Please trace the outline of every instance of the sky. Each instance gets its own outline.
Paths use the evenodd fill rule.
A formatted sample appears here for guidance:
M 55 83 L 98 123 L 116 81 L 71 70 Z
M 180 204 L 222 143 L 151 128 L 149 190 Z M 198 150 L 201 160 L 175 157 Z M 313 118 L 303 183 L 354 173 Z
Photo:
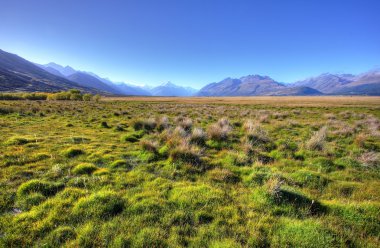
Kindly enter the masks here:
M 64 65 L 69 65 L 79 70 L 90 71 L 112 80 L 136 84 L 158 85 L 170 81 L 176 84 L 198 88 L 212 82 L 217 82 L 229 77 L 236 78 L 251 74 L 268 75 L 277 81 L 287 83 L 328 72 L 333 73 L 359 73 L 380 67 L 380 0 L 374 0 L 238 0 L 58 0 L 0 0 L 0 49 L 13 53 L 37 63 L 55 62 Z

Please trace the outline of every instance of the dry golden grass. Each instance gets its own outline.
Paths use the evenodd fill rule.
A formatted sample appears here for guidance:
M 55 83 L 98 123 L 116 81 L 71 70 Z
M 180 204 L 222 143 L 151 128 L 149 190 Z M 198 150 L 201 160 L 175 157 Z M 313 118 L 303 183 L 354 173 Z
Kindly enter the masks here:
M 238 104 L 284 106 L 313 106 L 317 107 L 322 106 L 355 106 L 359 107 L 380 106 L 380 97 L 360 96 L 255 96 L 253 97 L 105 97 L 101 100 L 108 101 L 120 101 L 143 102 L 160 102 L 179 103 L 220 104 Z

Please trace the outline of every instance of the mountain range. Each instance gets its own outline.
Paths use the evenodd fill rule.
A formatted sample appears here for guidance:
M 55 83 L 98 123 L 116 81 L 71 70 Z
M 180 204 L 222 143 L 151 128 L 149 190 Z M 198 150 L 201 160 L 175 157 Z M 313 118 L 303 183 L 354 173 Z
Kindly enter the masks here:
M 126 95 L 149 96 L 208 96 L 280 96 L 295 95 L 293 96 L 333 95 L 380 95 L 380 70 L 375 70 L 357 75 L 347 74 L 331 74 L 327 73 L 314 77 L 288 84 L 278 82 L 268 76 L 254 75 L 250 75 L 239 78 L 227 78 L 219 82 L 212 83 L 207 85 L 198 91 L 190 87 L 184 87 L 168 82 L 155 87 L 145 86 L 138 86 L 121 82 L 113 82 L 106 78 L 101 77 L 94 73 L 76 70 L 69 66 L 62 66 L 53 62 L 42 65 L 30 62 L 22 58 L 17 55 L 6 52 L 0 49 L 0 91 L 13 92 L 54 92 L 76 88 L 84 92 L 96 93 L 106 95 Z
M 359 75 L 345 74 L 331 74 L 327 73 L 316 77 L 312 77 L 304 80 L 289 84 L 280 83 L 267 76 L 251 75 L 239 78 L 240 79 L 227 78 L 219 82 L 208 84 L 197 92 L 196 96 L 271 96 L 281 96 L 292 95 L 296 96 L 307 95 L 368 95 L 380 96 L 380 70 L 374 70 Z

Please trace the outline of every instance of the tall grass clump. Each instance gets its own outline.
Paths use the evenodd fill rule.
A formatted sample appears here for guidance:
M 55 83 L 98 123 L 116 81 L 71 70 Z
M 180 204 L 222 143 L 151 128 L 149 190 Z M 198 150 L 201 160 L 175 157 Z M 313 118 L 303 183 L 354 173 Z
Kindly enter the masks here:
M 170 151 L 170 157 L 173 162 L 181 162 L 188 163 L 194 165 L 200 165 L 201 163 L 201 152 L 198 148 L 191 146 L 187 143 L 183 143 Z
M 229 119 L 223 118 L 219 120 L 218 121 L 218 122 L 214 124 L 213 124 L 207 129 L 207 133 L 210 138 L 211 139 L 217 141 L 224 141 L 228 140 L 230 134 L 232 130 L 232 128 L 228 120 Z
M 306 144 L 306 148 L 310 149 L 311 150 L 315 150 L 319 151 L 323 150 L 326 142 L 327 132 L 327 126 L 323 126 L 319 131 L 315 132 Z
M 268 134 L 266 130 L 260 125 L 251 121 L 246 121 L 243 126 L 244 129 L 246 133 L 247 140 L 254 145 L 256 144 L 260 144 L 270 142 L 270 139 Z
M 197 145 L 204 145 L 206 141 L 207 137 L 207 135 L 202 128 L 194 128 L 190 136 L 190 142 Z
M 133 122 L 133 126 L 136 131 L 142 130 L 151 131 L 155 129 L 157 125 L 157 121 L 153 118 L 148 118 L 150 119 L 144 119 L 146 120 L 139 119 Z

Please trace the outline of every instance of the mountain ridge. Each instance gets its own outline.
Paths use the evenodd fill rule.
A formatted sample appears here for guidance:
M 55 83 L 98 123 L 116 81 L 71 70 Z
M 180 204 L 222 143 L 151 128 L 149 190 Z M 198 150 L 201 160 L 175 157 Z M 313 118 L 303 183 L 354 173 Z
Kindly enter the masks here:
M 169 81 L 154 87 L 152 86 L 138 86 L 122 82 L 114 82 L 107 78 L 101 77 L 94 73 L 76 70 L 70 66 L 63 66 L 53 62 L 43 65 L 33 63 L 15 54 L 9 53 L 0 49 L 0 91 L 42 91 L 53 92 L 75 88 L 87 92 L 114 95 L 167 96 L 260 96 L 283 95 L 311 95 L 380 95 L 380 69 L 371 70 L 357 75 L 349 74 L 340 74 L 324 73 L 317 76 L 311 77 L 288 84 L 281 83 L 266 75 L 253 74 L 236 78 L 227 77 L 221 81 L 208 84 L 198 90 L 189 87 L 177 85 Z

